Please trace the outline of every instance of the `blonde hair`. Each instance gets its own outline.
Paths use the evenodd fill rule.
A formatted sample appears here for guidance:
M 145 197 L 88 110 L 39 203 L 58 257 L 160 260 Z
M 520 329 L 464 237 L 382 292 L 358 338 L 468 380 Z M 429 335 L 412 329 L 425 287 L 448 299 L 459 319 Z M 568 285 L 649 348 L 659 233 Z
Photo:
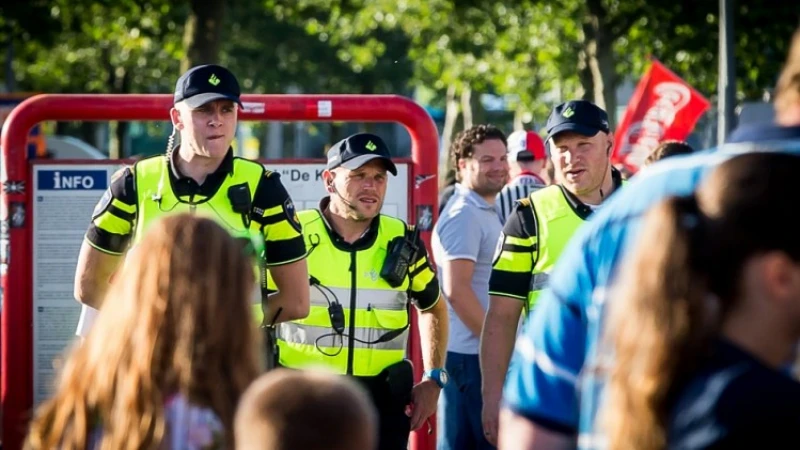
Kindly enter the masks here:
M 339 375 L 321 372 L 279 369 L 268 373 L 252 384 L 243 397 L 235 418 L 235 427 L 237 448 L 241 450 L 347 450 L 351 449 L 370 450 L 377 446 L 377 413 L 366 391 L 350 379 Z
M 255 288 L 253 261 L 224 229 L 211 220 L 189 215 L 178 215 L 165 218 L 153 224 L 111 287 L 98 320 L 83 345 L 74 348 L 65 363 L 54 395 L 37 410 L 26 443 L 27 449 L 86 449 L 91 432 L 100 430 L 103 436 L 97 448 L 110 450 L 157 448 L 165 437 L 166 429 L 163 406 L 169 396 L 180 393 L 191 403 L 214 411 L 225 427 L 229 444 L 233 444 L 232 423 L 238 399 L 248 385 L 260 373 L 258 335 L 250 309 L 251 295 Z
M 778 115 L 793 105 L 800 105 L 800 27 L 794 33 L 787 58 L 775 88 L 774 99 L 774 104 L 775 110 Z
M 800 168 L 800 156 L 780 153 L 751 153 L 730 159 L 716 169 L 695 195 L 669 198 L 658 205 L 646 215 L 638 245 L 626 261 L 611 304 L 600 359 L 609 366 L 601 368 L 608 376 L 607 400 L 598 419 L 609 440 L 609 448 L 617 450 L 659 450 L 667 446 L 666 430 L 670 404 L 709 353 L 721 323 L 739 303 L 743 267 L 754 255 L 774 251 L 784 252 L 795 261 L 800 261 L 800 241 L 793 218 L 795 206 L 785 201 L 784 194 L 793 187 Z

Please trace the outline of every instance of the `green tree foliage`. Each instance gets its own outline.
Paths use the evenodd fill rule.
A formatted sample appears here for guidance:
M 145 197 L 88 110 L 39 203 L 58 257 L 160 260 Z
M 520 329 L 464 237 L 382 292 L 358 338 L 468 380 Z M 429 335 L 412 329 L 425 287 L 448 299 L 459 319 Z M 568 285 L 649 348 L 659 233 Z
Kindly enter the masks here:
M 18 39 L 15 43 L 19 49 L 13 64 L 14 72 L 20 89 L 41 92 L 82 92 L 99 93 L 122 92 L 162 92 L 173 83 L 183 51 L 180 39 L 180 29 L 186 13 L 168 1 L 106 1 L 102 2 L 63 0 L 50 1 L 47 15 L 39 17 L 52 25 L 46 31 L 35 27 L 27 30 L 33 39 Z M 48 39 L 36 39 L 43 32 Z
M 224 44 L 223 50 L 238 73 L 244 74 L 245 84 L 257 92 L 285 92 L 291 85 L 305 92 L 358 93 L 401 93 L 407 90 L 413 66 L 408 58 L 409 38 L 400 31 L 359 24 L 371 32 L 356 32 L 353 21 L 359 11 L 353 2 L 318 0 L 283 1 L 279 0 L 243 0 L 231 6 L 229 39 Z
M 700 0 L 658 4 L 658 8 L 651 8 L 648 14 L 637 19 L 628 32 L 616 42 L 617 72 L 637 78 L 644 72 L 650 57 L 657 58 L 701 92 L 711 99 L 716 98 L 718 76 L 719 24 L 718 1 Z M 737 87 L 738 100 L 761 100 L 766 92 L 771 91 L 786 58 L 791 35 L 800 23 L 800 10 L 797 5 L 776 0 L 764 0 L 757 3 L 749 2 L 735 2 L 734 26 Z
M 511 3 L 485 0 L 241 0 L 225 3 L 218 60 L 230 66 L 241 78 L 245 92 L 285 92 L 291 88 L 304 92 L 409 94 L 422 88 L 430 105 L 465 111 L 475 108 L 474 121 L 482 120 L 479 98 L 484 92 L 501 96 L 518 118 L 528 116 L 534 120 L 529 126 L 541 127 L 549 109 L 558 101 L 583 96 L 594 98 L 596 85 L 611 93 L 620 80 L 638 81 L 651 57 L 657 58 L 711 99 L 716 92 L 719 6 L 716 0 L 680 0 L 665 3 L 640 0 L 519 0 Z M 0 41 L 13 44 L 13 82 L 17 90 L 47 92 L 170 92 L 187 50 L 182 38 L 192 3 L 201 8 L 203 2 L 156 0 L 34 0 L 0 7 Z M 758 99 L 771 89 L 782 64 L 792 30 L 798 25 L 798 9 L 790 2 L 766 0 L 757 3 L 736 2 L 735 25 L 739 99 Z

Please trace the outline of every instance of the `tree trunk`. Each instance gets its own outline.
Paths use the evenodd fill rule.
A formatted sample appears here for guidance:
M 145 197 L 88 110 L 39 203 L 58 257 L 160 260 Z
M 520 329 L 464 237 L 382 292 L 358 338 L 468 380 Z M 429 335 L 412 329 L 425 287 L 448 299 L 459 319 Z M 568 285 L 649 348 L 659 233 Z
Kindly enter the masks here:
M 183 42 L 186 53 L 181 62 L 181 73 L 196 65 L 218 63 L 224 12 L 224 0 L 190 0 L 191 11 L 185 25 Z
M 117 152 L 115 159 L 124 158 L 131 155 L 130 142 L 128 138 L 130 126 L 130 122 L 124 121 L 117 122 L 116 132 Z M 121 77 L 118 78 L 118 82 L 116 92 L 121 93 L 129 93 L 131 89 L 131 80 L 130 71 L 123 69 L 124 71 Z
M 594 83 L 591 70 L 588 61 L 588 57 L 585 46 L 585 41 L 584 46 L 578 53 L 578 61 L 577 70 L 581 88 L 578 93 L 578 97 L 583 100 L 594 101 L 595 94 Z
M 80 126 L 78 134 L 79 139 L 92 145 L 97 145 L 96 138 L 98 128 L 101 123 L 99 122 L 86 121 L 80 122 Z M 60 130 L 57 125 L 56 134 L 68 134 L 68 124 L 65 123 L 66 126 Z M 103 147 L 99 146 L 97 148 L 101 151 L 103 151 Z
M 481 95 L 471 95 L 470 100 L 470 110 L 473 124 L 482 124 L 487 123 L 487 113 L 481 101 Z
M 107 81 L 106 92 L 115 93 L 120 83 L 117 70 L 124 71 L 124 69 L 115 67 L 112 63 L 111 58 L 111 49 L 109 45 L 105 45 L 101 52 L 107 76 Z M 120 123 L 116 121 L 108 121 L 108 155 L 110 159 L 119 159 L 121 152 L 121 143 L 119 140 L 119 133 Z
M 525 109 L 522 105 L 518 105 L 514 112 L 513 127 L 511 132 L 519 130 L 524 130 L 523 117 L 525 113 Z M 512 133 L 507 133 L 510 134 Z
M 103 51 L 104 63 L 106 67 L 107 75 L 107 88 L 108 92 L 120 94 L 130 93 L 131 89 L 131 71 L 123 66 L 115 67 L 111 62 L 110 48 L 106 47 Z M 128 140 L 129 122 L 111 121 L 109 124 L 109 159 L 119 159 L 129 155 L 131 151 Z
M 600 0 L 587 0 L 587 6 L 589 11 L 584 20 L 583 27 L 585 38 L 585 48 L 588 66 L 591 72 L 594 90 L 594 102 L 608 113 L 610 128 L 614 128 L 616 121 L 616 97 L 617 79 L 613 49 L 614 38 L 608 25 L 608 13 Z
M 473 118 L 473 112 L 471 100 L 472 95 L 472 89 L 468 86 L 462 90 L 460 98 L 461 104 L 461 108 L 463 120 L 463 128 L 466 129 L 470 128 L 474 125 Z
M 439 171 L 440 188 L 446 184 L 447 176 L 448 172 L 453 171 L 451 157 L 449 149 L 454 133 L 459 114 L 459 102 L 456 98 L 456 85 L 450 85 L 447 90 L 446 97 L 446 107 L 445 116 L 442 133 L 442 150 L 445 156 L 441 159 Z

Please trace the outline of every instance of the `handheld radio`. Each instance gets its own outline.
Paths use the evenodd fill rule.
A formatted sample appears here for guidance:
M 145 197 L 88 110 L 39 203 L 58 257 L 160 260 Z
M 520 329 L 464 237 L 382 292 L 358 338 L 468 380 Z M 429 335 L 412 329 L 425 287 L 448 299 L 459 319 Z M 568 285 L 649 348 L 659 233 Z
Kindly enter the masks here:
M 419 233 L 419 228 L 414 226 L 414 231 L 410 238 L 406 233 L 404 236 L 393 239 L 388 245 L 387 254 L 381 270 L 380 275 L 390 286 L 395 287 L 402 285 L 408 273 L 410 267 L 419 249 L 417 244 Z

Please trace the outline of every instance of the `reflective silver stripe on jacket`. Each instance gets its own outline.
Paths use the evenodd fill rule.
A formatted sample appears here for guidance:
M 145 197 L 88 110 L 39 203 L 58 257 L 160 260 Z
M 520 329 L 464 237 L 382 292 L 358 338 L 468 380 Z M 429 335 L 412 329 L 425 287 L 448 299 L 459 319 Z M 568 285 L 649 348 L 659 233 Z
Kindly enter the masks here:
M 533 273 L 532 276 L 531 287 L 531 291 L 538 291 L 544 289 L 547 285 L 549 278 L 549 273 Z
M 345 329 L 344 337 L 337 335 L 331 327 L 324 327 L 287 322 L 278 325 L 278 337 L 288 343 L 325 347 L 348 346 L 348 328 Z M 383 342 L 370 345 L 365 343 L 375 341 L 389 330 L 377 328 L 356 328 L 354 348 L 365 348 L 385 350 L 405 350 L 409 333 L 409 328 L 393 339 L 387 342 Z
M 370 308 L 382 310 L 402 310 L 406 309 L 408 298 L 406 292 L 402 291 L 374 289 L 363 289 L 359 288 L 357 291 L 357 308 L 364 309 Z M 312 285 L 310 288 L 310 302 L 311 306 L 315 306 L 328 307 L 329 303 L 337 300 L 345 308 L 349 307 L 350 301 L 350 289 L 344 288 L 331 288 L 324 286 Z

